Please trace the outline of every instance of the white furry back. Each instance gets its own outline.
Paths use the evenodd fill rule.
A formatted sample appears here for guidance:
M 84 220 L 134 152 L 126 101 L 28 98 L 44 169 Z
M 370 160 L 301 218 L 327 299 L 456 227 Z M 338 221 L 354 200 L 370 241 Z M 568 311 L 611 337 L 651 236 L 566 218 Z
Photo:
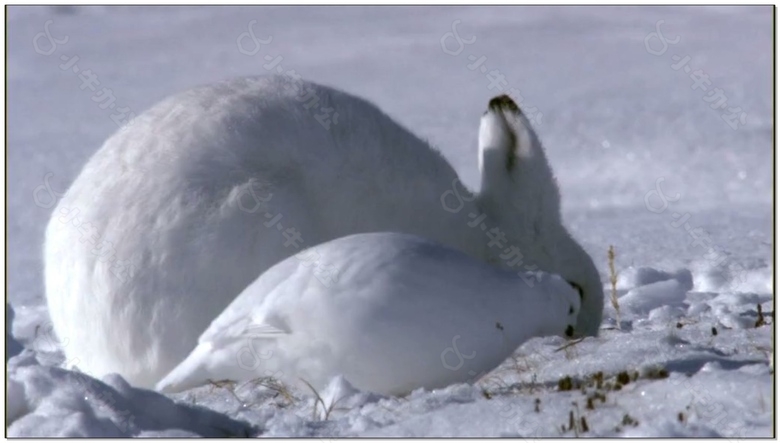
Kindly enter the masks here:
M 485 246 L 461 219 L 442 209 L 440 197 L 458 176 L 439 154 L 366 101 L 326 87 L 305 83 L 319 98 L 321 107 L 332 107 L 339 115 L 338 123 L 326 130 L 293 94 L 288 81 L 281 77 L 239 79 L 190 90 L 167 99 L 138 117 L 130 127 L 115 133 L 89 161 L 55 210 L 46 231 L 45 260 L 46 294 L 54 327 L 72 364 L 97 376 L 116 371 L 136 385 L 150 387 L 188 354 L 205 328 L 242 289 L 271 265 L 309 246 L 348 234 L 375 231 L 407 232 L 430 238 L 479 257 Z

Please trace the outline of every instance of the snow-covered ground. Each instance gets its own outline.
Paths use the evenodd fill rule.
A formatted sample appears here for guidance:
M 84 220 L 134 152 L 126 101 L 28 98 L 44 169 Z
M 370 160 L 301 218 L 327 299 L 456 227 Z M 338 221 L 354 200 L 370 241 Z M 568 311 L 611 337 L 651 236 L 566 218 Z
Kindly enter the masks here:
M 774 312 L 772 273 L 772 8 L 768 7 L 523 7 L 273 7 L 9 7 L 7 27 L 8 299 L 16 312 L 6 349 L 29 348 L 8 362 L 8 435 L 117 436 L 121 435 L 410 436 L 771 436 L 773 411 L 773 316 L 758 328 L 759 311 Z M 128 387 L 121 378 L 110 376 L 100 381 L 56 367 L 62 362 L 61 346 L 52 334 L 44 302 L 41 255 L 44 228 L 55 201 L 75 177 L 86 160 L 132 111 L 137 114 L 172 92 L 232 76 L 269 73 L 279 67 L 365 97 L 439 148 L 470 187 L 478 187 L 476 140 L 478 120 L 489 99 L 501 91 L 523 95 L 522 107 L 533 116 L 560 184 L 566 223 L 594 258 L 608 287 L 607 248 L 615 245 L 622 328 L 616 330 L 615 313 L 608 301 L 602 335 L 558 351 L 564 342 L 556 338 L 537 338 L 523 345 L 508 362 L 474 386 L 459 385 L 433 392 L 416 392 L 402 399 L 353 392 L 325 415 L 309 392 L 288 390 L 267 380 L 246 386 L 207 386 L 171 397 Z M 506 77 L 492 88 L 490 75 Z M 84 81 L 89 69 L 99 83 Z

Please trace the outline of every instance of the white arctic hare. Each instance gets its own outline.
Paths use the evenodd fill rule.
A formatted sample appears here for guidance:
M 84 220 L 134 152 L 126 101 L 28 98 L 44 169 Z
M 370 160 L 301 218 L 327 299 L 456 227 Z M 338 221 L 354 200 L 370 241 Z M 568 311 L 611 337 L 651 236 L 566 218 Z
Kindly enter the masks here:
M 574 334 L 597 334 L 603 310 L 603 289 L 593 262 L 561 224 L 558 189 L 538 139 L 518 107 L 507 97 L 493 99 L 481 121 L 479 142 L 482 189 L 476 196 L 461 188 L 459 197 L 452 192 L 458 175 L 439 153 L 367 101 L 331 88 L 277 76 L 241 78 L 192 89 L 166 99 L 137 117 L 130 126 L 112 135 L 87 163 L 53 213 L 46 232 L 45 253 L 46 294 L 52 321 L 67 358 L 82 370 L 96 376 L 116 372 L 136 386 L 151 387 L 188 355 L 205 329 L 240 292 L 270 266 L 310 246 L 350 234 L 383 231 L 405 232 L 429 238 L 488 262 L 522 271 L 527 264 L 561 276 L 582 290 L 584 299 Z M 319 100 L 319 111 L 308 110 L 300 100 L 301 90 L 311 91 Z M 314 114 L 330 108 L 335 118 L 327 130 Z M 500 228 L 507 238 L 487 238 L 493 228 Z
M 162 392 L 176 392 L 226 378 L 238 382 L 272 376 L 290 384 L 302 379 L 321 391 L 333 377 L 342 375 L 358 389 L 399 396 L 421 387 L 431 389 L 473 380 L 495 368 L 524 342 L 534 336 L 572 335 L 580 305 L 580 294 L 559 276 L 543 273 L 532 288 L 514 272 L 500 269 L 434 242 L 412 235 L 386 232 L 350 235 L 315 246 L 319 260 L 339 269 L 339 281 L 326 286 L 313 277 L 314 267 L 294 256 L 270 268 L 244 290 L 207 329 L 190 355 L 156 386 Z

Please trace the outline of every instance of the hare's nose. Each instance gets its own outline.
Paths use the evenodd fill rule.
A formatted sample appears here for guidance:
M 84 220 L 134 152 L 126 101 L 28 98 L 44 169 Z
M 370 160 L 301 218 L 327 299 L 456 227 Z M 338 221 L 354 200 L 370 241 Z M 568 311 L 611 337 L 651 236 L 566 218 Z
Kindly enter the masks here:
M 574 329 L 572 325 L 569 325 L 566 330 L 564 334 L 568 337 L 573 337 L 574 333 Z

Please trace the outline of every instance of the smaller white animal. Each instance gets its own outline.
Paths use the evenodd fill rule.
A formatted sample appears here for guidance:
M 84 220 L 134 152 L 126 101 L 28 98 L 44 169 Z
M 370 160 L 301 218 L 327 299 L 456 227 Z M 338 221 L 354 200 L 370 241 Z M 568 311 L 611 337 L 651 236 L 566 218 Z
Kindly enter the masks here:
M 432 389 L 475 379 L 498 366 L 521 344 L 534 336 L 572 335 L 580 307 L 580 295 L 561 276 L 544 274 L 530 286 L 514 272 L 502 270 L 437 243 L 410 234 L 374 233 L 347 236 L 316 246 L 316 264 L 293 256 L 272 267 L 245 289 L 207 329 L 190 355 L 155 386 L 158 391 L 177 392 L 215 380 L 245 381 L 270 376 L 291 384 L 303 380 L 319 391 L 334 377 L 341 375 L 358 389 L 389 395 L 402 395 L 420 387 Z M 336 267 L 338 281 L 326 287 L 315 277 L 319 266 Z

